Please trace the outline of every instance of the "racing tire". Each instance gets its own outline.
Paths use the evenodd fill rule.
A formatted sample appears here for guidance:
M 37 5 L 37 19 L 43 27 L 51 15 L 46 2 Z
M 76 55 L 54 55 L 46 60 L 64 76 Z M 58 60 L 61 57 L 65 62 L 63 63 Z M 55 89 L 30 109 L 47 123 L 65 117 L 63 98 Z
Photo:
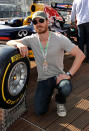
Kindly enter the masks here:
M 24 94 L 26 87 L 28 83 L 30 72 L 30 66 L 29 61 L 27 57 L 22 57 L 17 49 L 12 47 L 7 46 L 7 50 L 5 56 L 6 61 L 3 61 L 3 59 L 1 56 L 0 62 L 3 64 L 0 66 L 0 71 L 2 72 L 0 78 L 1 76 L 0 83 L 0 108 L 7 109 L 9 109 L 15 106 L 21 101 L 24 96 Z M 4 57 L 3 53 L 2 52 L 3 57 Z M 4 48 L 5 50 L 5 47 Z

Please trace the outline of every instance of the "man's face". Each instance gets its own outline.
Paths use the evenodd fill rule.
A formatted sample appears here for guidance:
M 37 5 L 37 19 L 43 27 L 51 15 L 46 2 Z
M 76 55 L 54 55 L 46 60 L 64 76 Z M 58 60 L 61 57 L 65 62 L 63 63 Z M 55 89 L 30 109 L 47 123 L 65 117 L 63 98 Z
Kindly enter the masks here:
M 40 18 L 35 18 L 33 21 L 34 27 L 37 33 L 40 34 L 45 33 L 48 29 L 48 20 Z

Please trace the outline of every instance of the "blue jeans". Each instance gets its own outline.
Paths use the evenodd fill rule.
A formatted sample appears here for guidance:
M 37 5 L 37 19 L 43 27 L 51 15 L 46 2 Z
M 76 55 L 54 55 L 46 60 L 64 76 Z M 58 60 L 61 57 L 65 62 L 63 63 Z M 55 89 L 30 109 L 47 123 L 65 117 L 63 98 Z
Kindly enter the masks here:
M 84 53 L 84 46 L 86 43 L 86 59 L 89 60 L 89 22 L 87 23 L 86 23 L 78 25 L 78 37 L 79 43 L 79 47 Z
M 51 77 L 53 78 L 50 78 L 46 80 L 39 81 L 37 84 L 37 88 L 35 93 L 34 102 L 34 109 L 36 113 L 36 114 L 40 115 L 46 113 L 48 110 L 49 105 L 54 89 L 57 88 L 58 90 L 58 92 L 55 97 L 56 102 L 62 104 L 66 103 L 66 98 L 70 93 L 72 89 L 71 81 L 69 80 L 63 80 L 58 84 L 56 84 L 56 77 Z

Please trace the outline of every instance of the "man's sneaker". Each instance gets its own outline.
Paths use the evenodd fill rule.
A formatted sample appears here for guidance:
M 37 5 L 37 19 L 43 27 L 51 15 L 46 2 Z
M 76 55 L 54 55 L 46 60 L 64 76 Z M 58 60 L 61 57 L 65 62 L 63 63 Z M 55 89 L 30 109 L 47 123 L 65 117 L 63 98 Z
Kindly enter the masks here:
M 57 112 L 58 116 L 63 117 L 65 117 L 67 114 L 66 109 L 64 105 L 65 104 L 57 104 Z

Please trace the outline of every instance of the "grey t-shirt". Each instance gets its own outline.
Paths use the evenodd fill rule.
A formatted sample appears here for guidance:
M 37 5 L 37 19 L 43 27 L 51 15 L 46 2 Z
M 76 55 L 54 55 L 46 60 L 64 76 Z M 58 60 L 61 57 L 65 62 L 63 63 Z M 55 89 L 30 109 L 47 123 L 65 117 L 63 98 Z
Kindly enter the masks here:
M 46 57 L 48 65 L 48 69 L 45 73 L 43 70 L 43 61 L 44 61 L 42 52 L 41 51 L 39 43 L 39 39 L 38 34 L 32 34 L 31 36 L 27 36 L 21 39 L 22 43 L 25 45 L 26 45 L 32 49 L 35 57 L 36 65 L 37 63 L 38 77 L 38 81 L 47 79 L 48 78 L 55 76 L 57 76 L 61 73 L 64 73 L 63 68 L 64 68 L 63 61 L 64 55 L 64 51 L 69 52 L 70 52 L 75 45 L 71 42 L 68 38 L 61 34 L 53 32 L 51 32 L 51 37 L 48 44 L 47 55 L 47 59 Z

